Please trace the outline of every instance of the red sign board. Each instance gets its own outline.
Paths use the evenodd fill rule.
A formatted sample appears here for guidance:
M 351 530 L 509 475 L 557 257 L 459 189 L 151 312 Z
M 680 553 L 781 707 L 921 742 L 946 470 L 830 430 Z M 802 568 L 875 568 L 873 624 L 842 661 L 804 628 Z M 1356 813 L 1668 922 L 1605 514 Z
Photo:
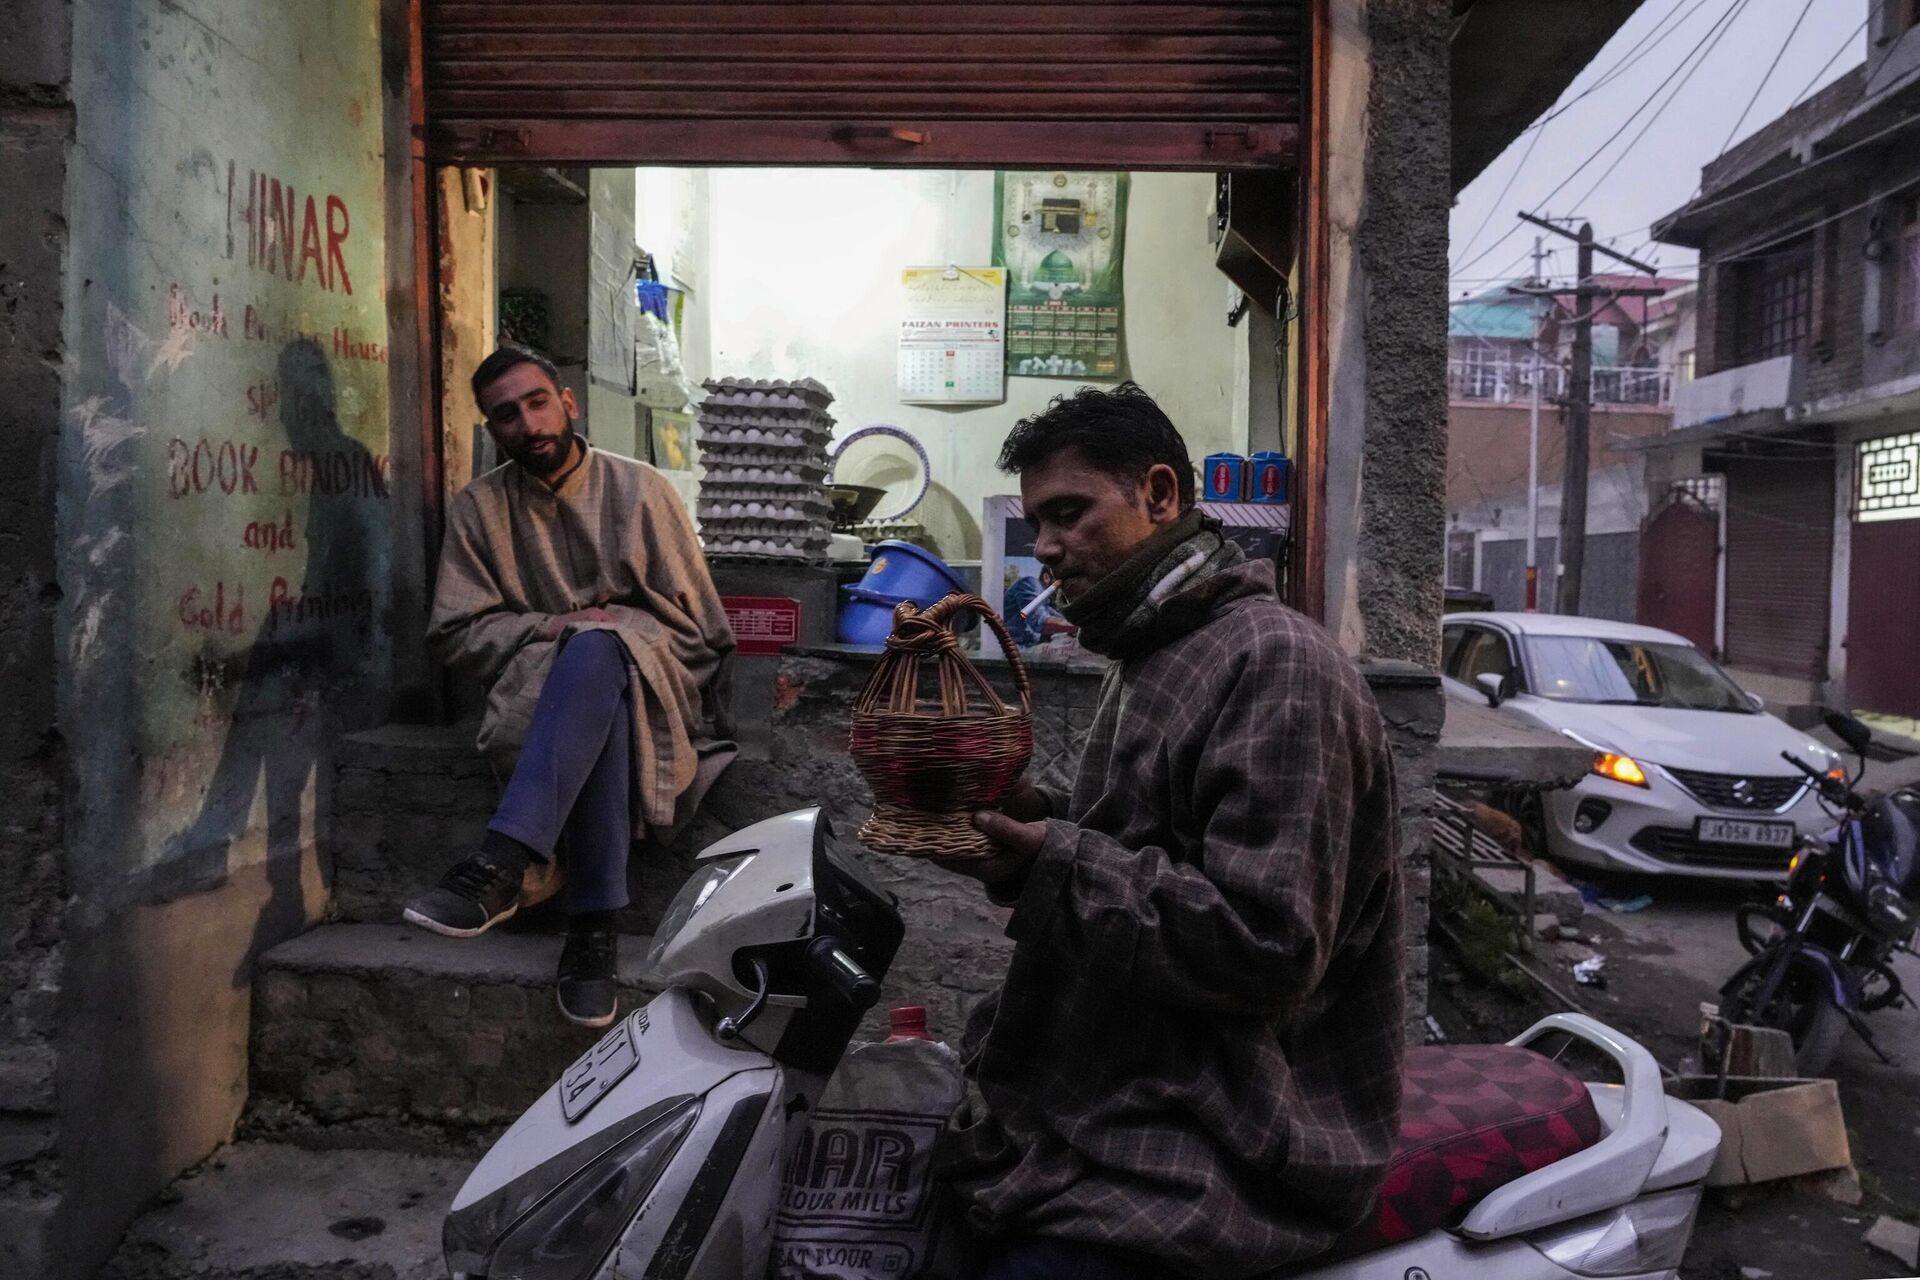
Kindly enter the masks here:
M 784 646 L 798 643 L 800 632 L 801 603 L 793 598 L 749 596 L 723 596 L 722 601 L 738 646 L 738 652 L 747 655 L 778 655 Z

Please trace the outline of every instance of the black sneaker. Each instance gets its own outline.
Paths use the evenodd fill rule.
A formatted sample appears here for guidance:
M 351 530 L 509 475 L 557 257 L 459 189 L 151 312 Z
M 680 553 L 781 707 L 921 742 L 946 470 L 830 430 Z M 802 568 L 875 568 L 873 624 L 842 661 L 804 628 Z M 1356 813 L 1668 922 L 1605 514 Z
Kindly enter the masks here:
M 516 911 L 524 867 L 476 851 L 451 868 L 436 887 L 414 897 L 403 910 L 406 921 L 445 936 L 463 938 L 476 936 L 495 924 L 512 916 Z
M 618 1003 L 617 974 L 617 933 L 610 925 L 584 925 L 575 923 L 569 929 L 558 966 L 557 997 L 560 1010 L 567 1019 L 576 1024 L 595 1028 L 607 1026 L 616 1016 Z

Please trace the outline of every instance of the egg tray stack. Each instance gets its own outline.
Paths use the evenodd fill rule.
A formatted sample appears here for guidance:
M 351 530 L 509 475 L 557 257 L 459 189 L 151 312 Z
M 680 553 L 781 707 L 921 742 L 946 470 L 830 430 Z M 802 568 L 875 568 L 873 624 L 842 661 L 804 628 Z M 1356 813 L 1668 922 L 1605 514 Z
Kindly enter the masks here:
M 832 513 L 825 483 L 828 466 L 827 446 L 835 420 L 825 412 L 833 397 L 826 387 L 811 378 L 794 381 L 716 378 L 703 383 L 708 393 L 699 410 L 698 437 L 704 471 L 696 508 L 708 556 L 723 558 L 758 558 L 803 562 L 824 560 L 830 543 Z

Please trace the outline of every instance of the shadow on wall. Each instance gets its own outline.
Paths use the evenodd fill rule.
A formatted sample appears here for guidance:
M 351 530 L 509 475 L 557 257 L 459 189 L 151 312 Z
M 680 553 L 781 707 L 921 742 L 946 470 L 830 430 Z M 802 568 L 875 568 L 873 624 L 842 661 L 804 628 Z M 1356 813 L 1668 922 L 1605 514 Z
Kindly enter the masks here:
M 334 377 L 320 346 L 302 338 L 283 347 L 277 369 L 287 450 L 282 466 L 282 485 L 309 499 L 304 526 L 295 530 L 291 507 L 278 527 L 267 521 L 249 530 L 249 540 L 305 553 L 297 560 L 268 557 L 275 569 L 251 644 L 239 652 L 198 662 L 202 726 L 226 734 L 201 809 L 166 857 L 177 893 L 202 892 L 226 883 L 234 871 L 234 846 L 252 826 L 255 796 L 264 789 L 266 898 L 255 921 L 254 935 L 232 976 L 235 986 L 245 985 L 258 954 L 298 932 L 318 914 L 323 902 L 308 900 L 310 864 L 304 855 L 307 838 L 319 840 L 329 828 L 331 746 L 342 732 L 365 722 L 367 690 L 377 673 L 368 669 L 375 609 L 371 581 L 375 532 L 368 521 L 385 495 L 385 480 L 372 454 L 340 428 Z M 317 900 L 326 890 L 320 866 L 311 877 Z M 310 802 L 313 818 L 310 830 L 302 817 Z

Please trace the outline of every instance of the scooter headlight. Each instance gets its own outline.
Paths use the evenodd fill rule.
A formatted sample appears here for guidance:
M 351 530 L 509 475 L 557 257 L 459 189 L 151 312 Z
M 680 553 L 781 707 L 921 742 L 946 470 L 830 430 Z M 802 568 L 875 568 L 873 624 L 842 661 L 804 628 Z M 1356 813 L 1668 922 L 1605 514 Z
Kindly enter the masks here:
M 692 918 L 727 881 L 750 861 L 753 854 L 712 862 L 697 871 L 682 887 L 671 902 L 655 930 L 652 945 L 643 963 L 642 972 L 652 974 L 680 933 Z
M 448 1215 L 443 1234 L 448 1265 L 455 1270 L 480 1270 L 490 1280 L 580 1280 L 593 1275 L 640 1206 L 700 1113 L 699 1099 L 689 1098 L 610 1146 L 569 1178 L 570 1151 L 560 1154 L 478 1202 Z
M 1701 1194 L 1696 1186 L 1637 1199 L 1619 1208 L 1598 1213 L 1530 1235 L 1527 1241 L 1555 1265 L 1581 1276 L 1607 1277 L 1669 1271 L 1679 1266 L 1688 1243 Z

